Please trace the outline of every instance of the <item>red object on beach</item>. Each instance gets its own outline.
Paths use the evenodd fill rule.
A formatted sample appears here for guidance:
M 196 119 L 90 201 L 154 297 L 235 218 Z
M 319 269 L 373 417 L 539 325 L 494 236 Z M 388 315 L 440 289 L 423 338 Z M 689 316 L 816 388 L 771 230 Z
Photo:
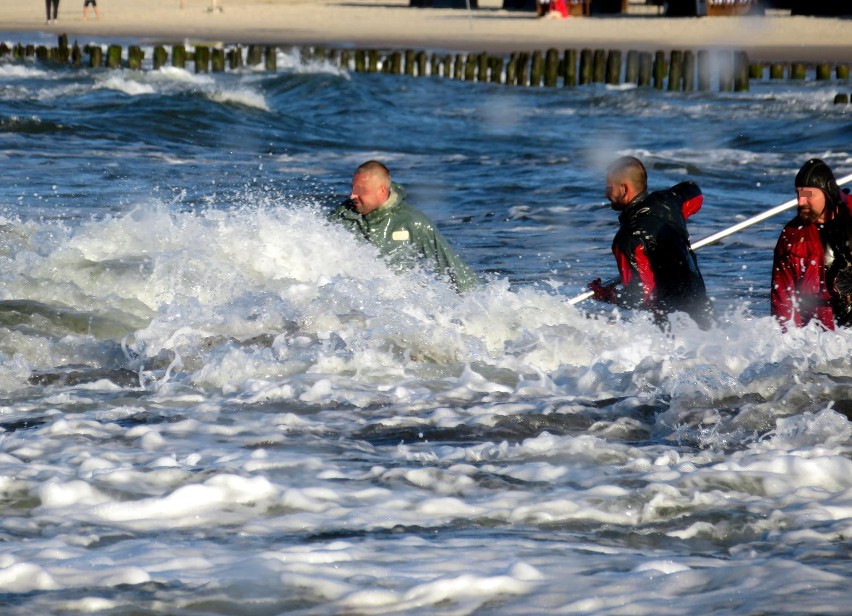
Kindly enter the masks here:
M 556 12 L 560 14 L 563 19 L 569 17 L 569 14 L 567 5 L 566 0 L 551 0 L 550 6 L 550 10 Z

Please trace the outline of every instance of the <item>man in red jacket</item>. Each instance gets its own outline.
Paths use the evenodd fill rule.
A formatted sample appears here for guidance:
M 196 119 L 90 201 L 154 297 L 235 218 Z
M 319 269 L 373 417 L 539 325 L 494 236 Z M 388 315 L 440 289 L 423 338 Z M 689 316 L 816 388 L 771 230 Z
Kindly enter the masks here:
M 850 241 L 852 230 L 852 198 L 839 189 L 834 174 L 826 163 L 818 159 L 810 159 L 802 166 L 795 179 L 798 204 L 798 215 L 783 228 L 775 248 L 770 298 L 771 312 L 785 328 L 789 323 L 801 328 L 814 319 L 828 329 L 835 329 L 835 324 L 846 325 L 852 324 L 852 245 Z

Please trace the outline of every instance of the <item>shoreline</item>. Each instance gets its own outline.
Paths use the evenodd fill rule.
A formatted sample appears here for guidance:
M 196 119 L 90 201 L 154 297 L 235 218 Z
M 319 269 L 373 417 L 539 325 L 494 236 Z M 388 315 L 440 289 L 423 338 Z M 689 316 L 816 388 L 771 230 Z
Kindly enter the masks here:
M 233 44 L 316 45 L 345 48 L 359 47 L 501 53 L 538 50 L 596 48 L 645 51 L 680 49 L 732 49 L 745 51 L 751 60 L 767 62 L 831 62 L 852 63 L 852 45 L 847 42 L 851 20 L 839 18 L 792 17 L 788 15 L 686 18 L 662 18 L 646 12 L 620 16 L 574 17 L 564 20 L 538 18 L 531 12 L 502 11 L 502 0 L 483 0 L 477 10 L 409 8 L 407 0 L 321 0 L 315 3 L 302 0 L 185 0 L 184 9 L 179 6 L 180 0 L 147 0 L 144 4 L 128 0 L 101 1 L 101 20 L 82 20 L 82 2 L 72 8 L 69 0 L 61 0 L 58 23 L 45 25 L 43 4 L 37 2 L 0 8 L 0 35 L 37 36 L 65 34 L 84 43 L 101 38 L 122 38 L 144 43 L 220 42 Z M 222 12 L 209 10 L 216 1 Z

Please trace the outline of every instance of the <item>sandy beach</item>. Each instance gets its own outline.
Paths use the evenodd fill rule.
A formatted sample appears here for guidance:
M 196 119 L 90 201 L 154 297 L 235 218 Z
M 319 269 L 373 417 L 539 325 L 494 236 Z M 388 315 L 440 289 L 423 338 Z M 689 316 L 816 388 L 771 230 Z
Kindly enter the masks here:
M 565 20 L 539 19 L 533 13 L 502 11 L 502 0 L 483 0 L 476 11 L 411 8 L 405 0 L 185 0 L 182 9 L 180 0 L 99 0 L 100 20 L 83 21 L 82 0 L 61 0 L 58 23 L 46 25 L 43 4 L 35 0 L 28 2 L 4 2 L 0 10 L 0 33 L 66 33 L 72 37 L 118 37 L 160 42 L 191 41 L 219 41 L 230 43 L 312 44 L 501 52 L 536 49 L 597 47 L 646 50 L 734 48 L 746 50 L 753 60 L 852 62 L 852 46 L 848 41 L 851 20 L 791 16 L 778 12 L 765 16 L 685 18 L 662 18 L 655 15 L 652 8 L 632 4 L 631 14 L 621 16 L 573 17 Z

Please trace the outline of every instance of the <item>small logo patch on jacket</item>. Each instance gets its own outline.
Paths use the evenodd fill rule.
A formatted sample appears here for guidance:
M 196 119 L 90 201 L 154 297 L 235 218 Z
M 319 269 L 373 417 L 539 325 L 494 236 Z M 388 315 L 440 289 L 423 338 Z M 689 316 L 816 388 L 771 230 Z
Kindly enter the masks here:
M 411 238 L 408 230 L 397 230 L 392 233 L 392 240 L 397 241 L 407 241 Z

